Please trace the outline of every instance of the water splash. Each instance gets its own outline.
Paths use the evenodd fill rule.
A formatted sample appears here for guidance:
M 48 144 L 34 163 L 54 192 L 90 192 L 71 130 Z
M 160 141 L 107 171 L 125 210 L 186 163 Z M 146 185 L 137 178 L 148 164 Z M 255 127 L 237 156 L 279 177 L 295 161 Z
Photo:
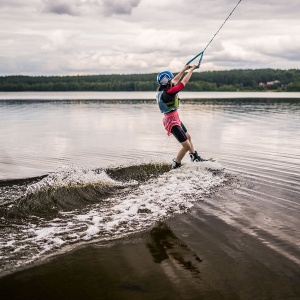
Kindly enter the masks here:
M 65 197 L 70 191 L 74 200 L 75 191 L 81 191 L 77 196 L 81 201 L 81 206 L 71 210 L 58 209 L 55 215 L 28 214 L 30 210 L 36 211 L 33 204 L 27 207 L 27 215 L 21 224 L 11 221 L 1 233 L 0 240 L 2 271 L 22 266 L 54 253 L 60 249 L 73 244 L 96 239 L 113 239 L 151 227 L 157 222 L 165 219 L 177 213 L 184 213 L 192 207 L 194 202 L 201 200 L 203 196 L 212 193 L 214 189 L 226 183 L 227 176 L 221 165 L 215 162 L 195 163 L 184 164 L 182 168 L 165 172 L 167 164 L 151 164 L 120 167 L 108 170 L 86 170 L 79 168 L 63 169 L 28 187 L 25 199 L 32 204 L 28 199 L 34 199 L 34 203 L 40 200 L 41 206 L 47 211 L 48 206 L 44 199 L 49 194 L 53 196 L 54 191 L 60 191 L 61 203 L 68 203 L 71 198 Z M 111 193 L 103 197 L 97 189 L 98 185 L 111 187 Z M 99 200 L 86 203 L 78 195 L 82 195 L 83 191 L 88 195 L 92 195 Z M 120 178 L 129 170 L 128 181 L 123 179 L 119 181 L 111 178 L 108 173 Z M 133 180 L 133 178 L 140 177 L 140 181 Z M 157 170 L 152 175 L 150 169 Z

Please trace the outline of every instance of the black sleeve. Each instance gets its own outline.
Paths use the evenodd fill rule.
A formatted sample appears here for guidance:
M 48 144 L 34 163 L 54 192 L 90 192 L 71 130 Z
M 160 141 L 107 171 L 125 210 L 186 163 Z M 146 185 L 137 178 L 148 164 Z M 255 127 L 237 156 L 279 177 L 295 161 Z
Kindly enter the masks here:
M 174 101 L 175 95 L 177 94 L 168 94 L 165 92 L 163 92 L 162 96 L 162 100 L 165 104 L 166 103 Z

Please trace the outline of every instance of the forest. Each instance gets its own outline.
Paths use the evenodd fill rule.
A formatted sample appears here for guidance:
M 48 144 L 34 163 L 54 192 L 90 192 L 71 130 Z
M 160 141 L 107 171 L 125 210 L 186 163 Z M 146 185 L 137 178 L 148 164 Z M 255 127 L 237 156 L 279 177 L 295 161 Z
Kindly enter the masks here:
M 15 91 L 153 91 L 157 89 L 156 74 L 121 74 L 117 75 L 113 74 L 109 75 L 47 76 L 26 76 L 22 75 L 6 76 L 0 76 L 0 91 L 4 92 Z M 300 69 L 294 69 L 285 70 L 275 69 L 258 69 L 254 70 L 251 69 L 247 70 L 209 71 L 195 71 L 185 90 L 188 91 L 262 91 L 266 90 L 281 91 L 300 91 Z

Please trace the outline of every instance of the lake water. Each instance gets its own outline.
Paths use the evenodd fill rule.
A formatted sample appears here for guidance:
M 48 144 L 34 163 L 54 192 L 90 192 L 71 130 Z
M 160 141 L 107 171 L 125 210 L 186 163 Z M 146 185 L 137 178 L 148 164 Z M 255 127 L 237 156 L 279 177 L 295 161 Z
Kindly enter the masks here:
M 0 286 L 8 300 L 13 288 L 16 298 L 22 294 L 29 299 L 43 290 L 34 283 L 40 276 L 62 290 L 61 297 L 50 293 L 49 298 L 64 298 L 79 292 L 73 285 L 88 284 L 90 289 L 95 288 L 86 270 L 92 269 L 97 279 L 105 283 L 90 299 L 97 298 L 105 291 L 108 299 L 204 299 L 300 299 L 300 293 L 300 93 L 181 93 L 180 117 L 192 136 L 195 147 L 202 157 L 215 158 L 216 162 L 191 163 L 187 156 L 181 169 L 170 171 L 169 166 L 180 147 L 176 139 L 167 136 L 162 125 L 162 116 L 153 100 L 155 93 L 0 93 L 0 261 Z M 68 272 L 71 284 L 63 285 L 56 281 L 56 272 Z M 81 280 L 71 274 L 70 264 L 77 264 L 82 273 Z M 57 254 L 48 264 L 19 272 Z M 130 276 L 122 265 L 132 270 Z M 81 291 L 83 298 L 90 294 Z M 46 283 L 48 291 L 54 288 Z M 28 285 L 22 285 L 25 277 Z M 112 263 L 112 272 L 107 271 Z M 114 272 L 119 275 L 111 279 Z

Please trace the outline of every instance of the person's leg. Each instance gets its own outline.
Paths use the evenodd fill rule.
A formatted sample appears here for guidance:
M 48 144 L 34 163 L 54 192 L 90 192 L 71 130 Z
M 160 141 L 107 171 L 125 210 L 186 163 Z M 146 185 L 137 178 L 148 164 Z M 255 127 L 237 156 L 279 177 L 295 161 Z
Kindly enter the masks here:
M 179 142 L 181 143 L 182 147 L 179 151 L 174 162 L 174 166 L 172 167 L 176 168 L 181 166 L 181 162 L 183 158 L 188 151 L 192 151 L 193 147 L 192 149 L 191 144 L 189 138 L 191 136 L 186 134 L 187 131 L 184 125 L 181 122 L 181 126 L 176 125 L 175 127 L 174 125 L 171 131 L 172 133 Z
M 176 159 L 176 160 L 179 164 L 183 158 L 188 151 L 189 151 L 190 155 L 195 152 L 193 144 L 191 139 L 191 135 L 188 133 L 186 128 L 184 124 L 181 121 L 181 126 L 179 127 L 174 127 L 174 129 L 172 132 L 173 134 L 176 138 L 181 144 L 182 145 L 182 149 L 179 151 L 177 156 Z
M 180 167 L 181 165 L 181 161 L 187 152 L 189 151 L 189 155 L 191 159 L 191 161 L 196 162 L 206 161 L 204 160 L 206 159 L 201 158 L 195 150 L 192 141 L 191 135 L 188 133 L 186 128 L 182 122 L 180 126 L 174 126 L 172 129 L 172 133 L 180 143 L 181 143 L 182 147 L 178 153 L 176 158 L 174 161 L 175 167 Z
M 198 154 L 195 150 L 192 142 L 190 134 L 187 131 L 186 127 L 181 122 L 181 126 L 176 125 L 175 127 L 174 125 L 171 131 L 177 140 L 181 143 L 182 147 L 179 151 L 177 155 L 176 159 L 173 160 L 173 168 L 177 168 L 181 166 L 181 162 L 184 157 L 189 150 L 189 154 L 192 161 L 196 162 L 205 161 Z
M 182 147 L 179 151 L 178 153 L 175 161 L 180 164 L 183 158 L 188 151 L 191 152 L 192 150 L 191 145 L 189 140 L 187 140 L 181 143 Z
M 189 157 L 190 155 L 191 161 L 195 162 L 199 162 L 204 161 L 206 160 L 202 158 L 198 155 L 197 151 L 195 151 L 190 134 L 187 131 L 187 130 L 183 124 L 181 124 L 182 127 L 185 132 L 189 142 L 190 142 Z
M 191 135 L 187 132 L 186 131 L 186 135 L 190 144 L 189 154 L 190 153 L 194 153 L 195 152 L 193 144 L 191 139 Z

